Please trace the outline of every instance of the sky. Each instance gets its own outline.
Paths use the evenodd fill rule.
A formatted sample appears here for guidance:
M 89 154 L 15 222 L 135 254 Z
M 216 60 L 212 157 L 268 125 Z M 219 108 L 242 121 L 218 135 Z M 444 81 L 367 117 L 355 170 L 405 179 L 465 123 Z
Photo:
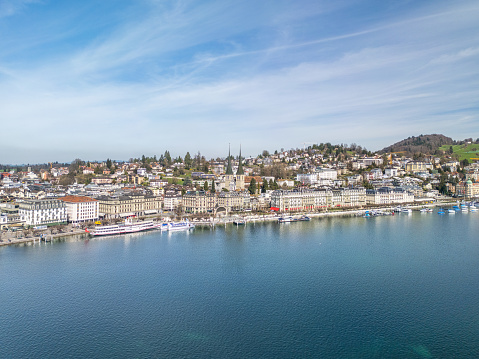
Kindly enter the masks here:
M 439 133 L 457 140 L 479 136 L 479 2 L 466 0 L 449 1 L 437 0 L 234 0 L 118 0 L 112 1 L 74 0 L 0 0 L 0 164 L 59 162 L 69 162 L 76 158 L 87 160 L 122 159 L 163 154 L 167 149 L 174 157 L 200 152 L 208 158 L 225 157 L 230 143 L 232 153 L 238 152 L 241 144 L 243 156 L 255 156 L 265 150 L 299 148 L 315 143 L 356 143 L 374 151 L 410 136 Z

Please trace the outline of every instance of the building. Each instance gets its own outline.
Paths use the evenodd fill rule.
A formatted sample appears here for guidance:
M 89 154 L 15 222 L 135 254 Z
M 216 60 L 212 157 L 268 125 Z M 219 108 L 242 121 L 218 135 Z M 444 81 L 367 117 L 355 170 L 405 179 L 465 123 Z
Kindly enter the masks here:
M 387 187 L 383 187 L 378 189 L 366 190 L 366 201 L 368 205 L 386 205 L 397 204 L 410 203 L 414 202 L 414 195 L 400 187 L 392 188 Z
M 455 194 L 458 196 L 463 196 L 468 199 L 475 198 L 479 197 L 479 182 L 473 182 L 470 180 L 469 180 L 458 183 L 455 188 Z
M 25 200 L 19 203 L 19 215 L 24 217 L 26 225 L 35 225 L 63 224 L 67 222 L 67 215 L 66 206 L 63 201 L 56 199 L 43 199 L 41 200 Z
M 411 162 L 407 162 L 405 166 L 405 170 L 408 172 L 412 172 L 412 173 L 428 171 L 428 170 L 433 169 L 433 167 L 431 163 L 422 162 L 418 161 L 409 161 Z
M 240 147 L 239 162 L 238 168 L 235 175 L 233 172 L 233 168 L 232 167 L 230 151 L 229 151 L 227 164 L 227 168 L 225 173 L 224 182 L 225 183 L 224 188 L 230 191 L 236 191 L 234 190 L 243 191 L 245 188 L 245 176 L 243 167 L 242 162 L 241 151 Z
M 132 193 L 132 194 L 111 197 L 105 196 L 100 196 L 97 198 L 99 202 L 99 216 L 107 218 L 116 218 L 134 216 L 140 216 L 157 213 L 161 210 L 162 204 L 162 197 L 157 197 L 152 195 L 148 195 Z
M 394 177 L 398 176 L 398 169 L 396 168 L 391 167 L 387 167 L 386 169 L 385 167 L 385 176 L 390 177 Z
M 165 211 L 174 211 L 179 207 L 180 207 L 182 203 L 182 199 L 181 192 L 176 190 L 167 190 L 165 193 L 164 197 L 163 208 Z
M 353 188 L 340 188 L 336 189 L 324 188 L 313 189 L 305 188 L 300 188 L 292 190 L 276 190 L 271 193 L 271 209 L 279 211 L 302 211 L 315 210 L 338 207 L 360 207 L 366 205 L 366 190 L 362 187 L 355 187 Z
M 64 202 L 66 206 L 67 216 L 69 222 L 73 223 L 77 223 L 96 220 L 99 218 L 99 201 L 90 197 L 82 196 L 77 196 L 70 195 L 59 199 Z
M 113 183 L 113 179 L 109 177 L 103 176 L 100 176 L 92 178 L 91 182 L 95 184 L 111 184 Z
M 186 213 L 194 214 L 205 213 L 214 213 L 217 203 L 215 194 L 210 193 L 203 191 L 188 191 L 183 197 L 183 208 Z
M 218 193 L 217 198 L 217 208 L 223 207 L 226 211 L 228 213 L 232 211 L 240 211 L 250 207 L 250 197 L 249 193 L 242 191 L 244 192 L 222 192 Z

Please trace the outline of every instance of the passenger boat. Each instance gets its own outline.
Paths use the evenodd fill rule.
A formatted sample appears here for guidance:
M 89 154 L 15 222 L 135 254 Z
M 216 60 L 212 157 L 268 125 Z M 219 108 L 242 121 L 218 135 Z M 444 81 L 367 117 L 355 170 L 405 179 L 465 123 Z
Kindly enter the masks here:
M 167 228 L 168 231 L 176 231 L 189 230 L 194 228 L 195 226 L 187 220 L 183 220 L 185 221 L 177 222 L 172 222 L 168 223 Z
M 158 226 L 152 221 L 139 221 L 133 222 L 133 219 L 130 217 L 125 219 L 125 222 L 122 224 L 103 226 L 96 226 L 94 231 L 90 233 L 94 236 L 112 235 L 119 234 L 134 233 L 154 229 Z

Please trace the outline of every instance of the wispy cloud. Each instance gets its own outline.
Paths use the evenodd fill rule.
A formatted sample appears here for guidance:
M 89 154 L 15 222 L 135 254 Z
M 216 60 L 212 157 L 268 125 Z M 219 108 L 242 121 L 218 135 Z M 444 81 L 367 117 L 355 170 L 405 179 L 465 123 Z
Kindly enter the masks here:
M 12 16 L 24 9 L 30 4 L 35 3 L 39 3 L 42 1 L 40 0 L 2 0 L 2 2 L 0 2 L 0 18 L 11 16 Z
M 85 158 L 126 157 L 143 153 L 158 154 L 166 149 L 179 154 L 199 150 L 216 157 L 228 142 L 240 142 L 254 154 L 265 148 L 295 147 L 306 141 L 358 142 L 372 149 L 417 133 L 440 132 L 453 136 L 468 137 L 479 130 L 478 110 L 479 36 L 476 20 L 479 15 L 479 6 L 467 0 L 453 6 L 446 2 L 439 2 L 433 7 L 403 9 L 400 15 L 377 16 L 377 21 L 362 23 L 347 30 L 326 27 L 333 21 L 354 21 L 347 15 L 353 5 L 344 1 L 340 7 L 328 8 L 317 6 L 318 1 L 304 1 L 315 11 L 293 11 L 289 2 L 277 1 L 278 7 L 262 5 L 254 12 L 257 2 L 235 2 L 211 1 L 200 5 L 184 1 L 144 2 L 132 8 L 120 8 L 111 20 L 112 25 L 92 34 L 75 24 L 75 47 L 57 37 L 61 51 L 53 49 L 50 58 L 45 50 L 38 61 L 31 56 L 27 67 L 25 60 L 30 54 L 27 48 L 18 52 L 22 62 L 0 61 L 0 119 L 3 133 L 20 135 L 7 137 L 0 145 L 0 150 L 11 158 L 8 162 L 33 162 L 11 152 L 12 148 L 35 149 L 41 147 L 46 151 L 38 159 L 57 154 L 59 160 L 71 160 L 72 153 Z M 69 148 L 70 152 L 60 155 L 64 148 Z M 450 110 L 465 109 L 458 113 Z

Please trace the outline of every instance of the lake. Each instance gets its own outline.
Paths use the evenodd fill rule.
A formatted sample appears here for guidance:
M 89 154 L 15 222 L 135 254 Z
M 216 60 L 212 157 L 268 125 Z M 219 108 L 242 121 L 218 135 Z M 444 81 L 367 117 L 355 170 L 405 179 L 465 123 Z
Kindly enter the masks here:
M 85 240 L 71 239 L 32 246 L 0 247 L 0 306 L 0 358 L 11 358 L 348 358 L 479 358 L 479 213 L 459 213 L 455 215 L 419 214 L 420 213 L 370 218 L 323 218 L 289 224 L 259 223 L 237 227 L 233 225 L 175 233 L 150 232 Z

